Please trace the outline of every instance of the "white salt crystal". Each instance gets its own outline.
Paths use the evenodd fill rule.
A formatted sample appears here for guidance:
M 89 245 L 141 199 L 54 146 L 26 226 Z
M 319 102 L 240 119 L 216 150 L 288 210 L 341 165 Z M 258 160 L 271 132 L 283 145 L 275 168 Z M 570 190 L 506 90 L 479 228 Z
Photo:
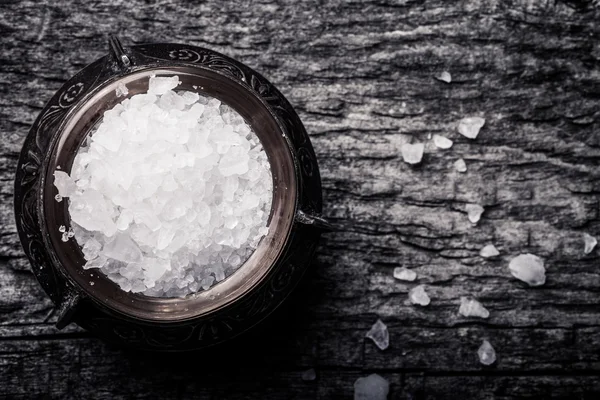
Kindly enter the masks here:
M 417 273 L 412 270 L 402 267 L 396 267 L 393 272 L 393 276 L 395 279 L 407 281 L 414 281 L 417 277 Z
M 598 242 L 596 238 L 592 236 L 587 233 L 584 233 L 583 238 L 584 236 L 584 253 L 586 254 L 590 254 L 596 246 Z
M 158 77 L 154 76 L 149 78 L 149 86 L 148 93 L 156 95 L 162 95 L 171 90 L 177 87 L 180 83 L 178 76 L 168 77 Z
M 56 194 L 54 198 L 55 198 L 55 201 L 60 202 L 64 199 L 63 198 L 60 194 Z
M 128 88 L 127 87 L 123 82 L 119 82 L 115 91 L 117 97 L 126 96 L 129 92 Z
M 60 197 L 68 197 L 72 195 L 77 189 L 77 187 L 71 178 L 66 172 L 58 170 L 54 172 L 54 185 L 58 190 Z
M 480 255 L 485 258 L 495 257 L 499 255 L 500 254 L 496 247 L 492 244 L 491 244 L 484 246 L 480 251 Z
M 485 124 L 485 119 L 478 117 L 465 117 L 459 121 L 458 132 L 464 136 L 471 139 L 475 139 L 478 135 L 480 130 Z
M 372 374 L 366 377 L 362 377 L 357 379 L 354 384 L 354 400 L 386 400 L 389 392 L 389 382 L 377 374 Z
M 373 341 L 379 349 L 384 350 L 388 348 L 389 344 L 389 333 L 386 325 L 382 321 L 378 319 L 376 322 L 366 334 L 365 336 Z
M 61 237 L 61 241 L 63 242 L 67 242 L 69 239 L 68 232 L 64 232 Z
M 489 318 L 489 312 L 481 303 L 474 299 L 470 299 L 466 297 L 461 297 L 461 303 L 459 309 L 460 314 L 466 317 L 470 317 Z
M 539 257 L 535 255 L 526 253 L 528 254 L 522 254 L 512 259 L 509 264 L 509 269 L 514 277 L 526 283 L 530 286 L 542 286 L 545 282 L 545 269 L 543 260 Z
M 411 164 L 416 164 L 421 162 L 423 156 L 424 148 L 424 143 L 418 143 L 414 144 L 404 143 L 401 148 L 402 157 L 405 162 Z
M 467 167 L 465 162 L 463 158 L 459 159 L 454 163 L 454 167 L 456 171 L 463 173 L 467 171 Z
M 478 356 L 481 363 L 487 366 L 492 365 L 496 360 L 496 354 L 494 349 L 488 340 L 483 340 L 482 344 L 478 350 Z
M 409 290 L 409 298 L 412 304 L 417 304 L 423 306 L 427 306 L 430 302 L 430 298 L 426 292 L 424 285 L 419 285 Z
M 443 149 L 448 149 L 452 147 L 453 143 L 453 141 L 443 136 L 435 134 L 434 136 L 433 134 L 433 140 L 436 147 Z
M 475 204 L 467 204 L 465 207 L 468 217 L 469 221 L 474 224 L 476 224 L 480 219 L 484 211 L 484 209 L 481 205 Z
M 66 227 L 64 225 L 60 225 L 59 228 L 59 232 L 63 233 L 66 232 Z
M 437 74 L 436 79 L 447 83 L 451 83 L 452 80 L 451 75 L 448 71 L 442 71 L 438 76 Z
M 105 112 L 102 122 L 75 156 L 70 177 L 56 170 L 56 185 L 69 193 L 68 209 L 75 231 L 64 232 L 64 240 L 74 235 L 87 261 L 84 268 L 98 268 L 123 290 L 163 297 L 184 296 L 224 280 L 245 262 L 268 232 L 267 221 L 270 213 L 272 190 L 272 179 L 268 159 L 256 135 L 239 114 L 219 101 L 188 92 L 173 92 L 180 82 L 177 77 L 152 77 L 149 82 L 149 93 L 135 95 Z
M 316 378 L 316 372 L 314 368 L 312 368 L 307 370 L 302 373 L 302 380 L 305 381 L 314 381 Z

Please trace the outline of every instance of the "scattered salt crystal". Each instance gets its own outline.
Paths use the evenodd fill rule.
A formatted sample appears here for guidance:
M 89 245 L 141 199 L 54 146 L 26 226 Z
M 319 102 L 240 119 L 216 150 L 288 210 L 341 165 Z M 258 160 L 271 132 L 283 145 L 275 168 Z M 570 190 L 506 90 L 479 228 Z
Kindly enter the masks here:
M 402 145 L 401 151 L 402 155 L 405 162 L 411 164 L 416 164 L 421 162 L 423 156 L 424 148 L 424 144 L 420 143 L 412 144 L 406 143 Z
M 583 238 L 584 236 L 584 253 L 587 254 L 591 253 L 596 246 L 598 242 L 596 238 L 592 236 L 587 233 L 584 233 Z
M 58 231 L 62 233 L 66 232 L 66 227 L 64 225 L 60 225 L 58 230 L 60 230 Z
M 123 82 L 119 82 L 115 91 L 117 97 L 119 97 L 126 96 L 129 92 L 129 91 L 127 87 Z
M 418 285 L 410 290 L 409 293 L 409 298 L 412 304 L 417 304 L 422 306 L 426 306 L 431 303 L 430 302 L 430 298 L 426 292 L 425 293 L 425 289 L 424 285 Z
M 74 236 L 86 260 L 85 269 L 98 268 L 122 289 L 151 296 L 166 297 L 184 296 L 224 280 L 245 262 L 266 234 L 272 194 L 272 178 L 268 159 L 257 136 L 239 114 L 216 99 L 207 98 L 196 93 L 173 91 L 179 84 L 178 77 L 150 77 L 148 93 L 135 95 L 105 112 L 102 122 L 90 136 L 88 143 L 76 154 L 69 177 L 65 172 L 55 171 L 55 182 L 60 194 L 69 197 L 68 207 L 73 229 L 63 233 L 63 241 Z
M 61 241 L 63 242 L 67 242 L 69 239 L 68 232 L 64 232 L 61 237 Z
M 454 163 L 454 167 L 456 171 L 463 173 L 467 171 L 467 167 L 465 162 L 463 158 L 459 159 Z
M 495 257 L 499 255 L 500 254 L 496 247 L 492 244 L 491 244 L 484 246 L 480 251 L 480 256 L 484 257 L 485 258 Z
M 452 77 L 451 79 L 451 74 L 447 71 L 442 71 L 438 76 L 437 74 L 436 79 L 447 83 L 451 83 Z
M 448 149 L 452 147 L 453 143 L 453 141 L 443 136 L 435 134 L 433 137 L 433 140 L 436 147 L 443 149 Z
M 526 283 L 530 286 L 542 286 L 545 282 L 545 269 L 543 260 L 539 257 L 535 255 L 526 253 L 528 254 L 522 254 L 512 259 L 509 264 L 509 269 L 514 277 Z
M 482 344 L 478 350 L 478 356 L 481 363 L 487 366 L 492 365 L 496 360 L 496 354 L 494 349 L 488 340 L 483 340 Z
M 63 198 L 60 194 L 56 194 L 54 198 L 55 198 L 55 201 L 60 202 L 64 199 Z
M 471 223 L 476 224 L 480 219 L 484 211 L 484 209 L 481 205 L 475 204 L 467 204 L 465 208 L 468 216 L 468 218 Z
M 481 303 L 474 299 L 470 299 L 466 297 L 461 297 L 461 303 L 459 309 L 460 314 L 466 317 L 470 317 L 489 318 L 489 312 Z
M 377 374 L 372 374 L 366 377 L 362 377 L 357 379 L 354 384 L 354 400 L 386 400 L 389 392 L 389 382 Z
M 402 267 L 396 267 L 393 272 L 393 276 L 395 279 L 407 281 L 414 281 L 417 277 L 417 273 L 412 270 Z
M 485 124 L 485 119 L 478 117 L 467 117 L 460 120 L 458 127 L 458 132 L 464 136 L 471 139 L 475 139 L 478 135 L 480 130 Z
M 314 381 L 316 378 L 316 372 L 314 368 L 312 368 L 307 370 L 302 373 L 302 380 L 307 381 Z
M 388 348 L 389 344 L 389 333 L 386 325 L 382 321 L 378 319 L 377 321 L 366 334 L 365 336 L 373 341 L 379 349 L 384 350 Z
M 94 281 L 90 281 L 89 283 L 92 287 L 93 286 L 95 285 Z

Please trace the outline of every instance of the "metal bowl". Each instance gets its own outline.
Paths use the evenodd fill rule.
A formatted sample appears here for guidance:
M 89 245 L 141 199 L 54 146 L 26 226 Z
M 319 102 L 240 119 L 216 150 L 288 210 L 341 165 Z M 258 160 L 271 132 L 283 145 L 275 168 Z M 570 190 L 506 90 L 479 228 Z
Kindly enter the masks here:
M 245 65 L 218 53 L 198 47 L 174 44 L 156 44 L 133 46 L 126 51 L 115 37 L 109 41 L 111 52 L 83 69 L 63 86 L 41 112 L 31 129 L 21 152 L 15 182 L 15 213 L 20 238 L 38 280 L 59 310 L 58 328 L 74 322 L 108 341 L 140 349 L 177 351 L 199 349 L 227 340 L 245 331 L 267 316 L 282 302 L 301 278 L 313 255 L 321 232 L 330 226 L 320 216 L 322 204 L 320 177 L 315 155 L 308 136 L 298 116 L 282 94 L 263 77 Z M 233 274 L 209 289 L 181 298 L 159 298 L 125 292 L 96 269 L 84 270 L 85 259 L 75 240 L 63 242 L 58 227 L 70 225 L 66 201 L 56 202 L 52 175 L 58 166 L 69 173 L 75 155 L 89 133 L 101 119 L 104 112 L 124 99 L 116 95 L 117 84 L 125 83 L 129 90 L 128 96 L 146 92 L 150 75 L 178 75 L 182 83 L 177 89 L 193 91 L 219 99 L 240 113 L 260 139 L 270 162 L 273 179 L 273 196 L 268 233 L 248 260 Z

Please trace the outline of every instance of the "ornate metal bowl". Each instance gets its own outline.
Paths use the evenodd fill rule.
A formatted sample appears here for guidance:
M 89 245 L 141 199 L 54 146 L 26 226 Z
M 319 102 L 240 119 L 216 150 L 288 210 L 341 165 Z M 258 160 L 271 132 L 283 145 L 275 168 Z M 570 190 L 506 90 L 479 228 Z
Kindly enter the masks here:
M 110 38 L 110 53 L 86 67 L 67 82 L 54 96 L 42 111 L 30 130 L 19 159 L 15 185 L 15 212 L 20 239 L 38 280 L 58 309 L 58 328 L 74 322 L 107 341 L 140 349 L 176 351 L 199 349 L 225 341 L 245 331 L 263 319 L 282 302 L 301 278 L 311 259 L 322 231 L 328 229 L 328 223 L 320 217 L 322 205 L 320 177 L 315 155 L 308 136 L 298 116 L 283 95 L 263 77 L 243 64 L 216 52 L 193 46 L 173 44 L 155 44 L 131 46 L 126 52 L 116 38 Z M 250 258 L 231 276 L 209 289 L 183 298 L 158 298 L 125 292 L 97 270 L 83 270 L 83 253 L 74 240 L 62 243 L 58 226 L 70 224 L 66 202 L 56 202 L 52 175 L 58 166 L 68 172 L 78 149 L 94 126 L 101 120 L 103 112 L 123 100 L 114 93 L 119 83 L 126 83 L 130 96 L 146 91 L 151 74 L 160 75 L 178 75 L 181 81 L 180 89 L 197 92 L 214 97 L 233 108 L 245 118 L 261 141 L 271 164 L 274 188 L 268 233 Z

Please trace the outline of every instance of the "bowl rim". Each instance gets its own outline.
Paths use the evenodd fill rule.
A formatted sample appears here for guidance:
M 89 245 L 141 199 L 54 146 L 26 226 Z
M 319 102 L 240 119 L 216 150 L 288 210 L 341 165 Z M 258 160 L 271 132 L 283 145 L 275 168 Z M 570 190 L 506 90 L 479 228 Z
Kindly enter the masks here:
M 213 313 L 244 296 L 263 281 L 284 251 L 292 227 L 298 204 L 295 154 L 285 136 L 285 131 L 264 100 L 231 78 L 200 66 L 173 65 L 142 67 L 100 84 L 75 104 L 56 131 L 55 139 L 43 164 L 44 182 L 40 189 L 40 221 L 47 247 L 61 272 L 69 277 L 75 285 L 96 303 L 113 311 L 141 320 L 165 322 L 177 322 L 192 319 Z M 60 165 L 58 158 L 68 136 L 72 134 L 81 136 L 76 147 L 81 145 L 92 129 L 101 119 L 96 110 L 91 113 L 97 118 L 86 123 L 82 131 L 77 128 L 84 116 L 104 99 L 110 98 L 109 104 L 101 109 L 110 109 L 125 99 L 114 94 L 118 84 L 124 83 L 131 89 L 126 98 L 147 91 L 147 80 L 152 76 L 178 76 L 182 83 L 177 90 L 192 90 L 220 100 L 242 115 L 261 141 L 269 159 L 273 177 L 273 192 L 268 232 L 248 259 L 232 274 L 209 288 L 184 297 L 153 297 L 123 291 L 113 282 L 95 269 L 84 270 L 81 263 L 73 264 L 75 254 L 80 262 L 85 262 L 75 240 L 61 241 L 57 226 L 68 224 L 67 199 L 61 203 L 54 201 L 55 190 L 52 175 L 59 164 L 64 171 L 70 171 L 71 158 L 66 159 L 67 165 Z M 195 90 L 183 81 L 189 78 L 205 78 L 207 73 L 219 87 L 228 83 L 230 88 L 236 88 L 239 92 L 214 91 L 215 87 L 198 84 L 199 90 Z M 251 104 L 253 113 L 260 110 L 260 119 L 246 120 L 250 111 L 231 104 L 232 97 L 246 95 L 245 104 Z M 268 125 L 270 130 L 261 130 L 263 125 Z M 145 90 L 140 90 L 140 81 Z M 270 135 L 269 140 L 265 140 L 265 135 Z M 132 91 L 132 85 L 138 89 Z

